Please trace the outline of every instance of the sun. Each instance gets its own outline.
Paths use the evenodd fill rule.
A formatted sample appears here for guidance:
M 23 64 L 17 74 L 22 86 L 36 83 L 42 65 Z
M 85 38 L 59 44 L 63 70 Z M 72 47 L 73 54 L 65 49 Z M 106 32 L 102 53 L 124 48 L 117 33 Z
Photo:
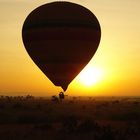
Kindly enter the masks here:
M 99 68 L 91 67 L 87 67 L 80 73 L 79 78 L 79 82 L 84 85 L 86 86 L 90 86 L 94 85 L 99 82 L 102 78 L 103 73 L 101 69 Z

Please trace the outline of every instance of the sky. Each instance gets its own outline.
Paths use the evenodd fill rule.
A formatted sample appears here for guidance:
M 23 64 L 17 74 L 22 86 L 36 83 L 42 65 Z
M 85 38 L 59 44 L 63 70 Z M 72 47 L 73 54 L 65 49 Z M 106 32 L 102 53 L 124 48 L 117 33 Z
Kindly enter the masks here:
M 115 1 L 109 0 L 65 0 L 67 1 L 76 3 L 81 5 L 87 8 L 95 14 L 98 19 L 100 23 L 102 32 L 100 45 L 96 53 L 89 63 L 85 68 L 82 73 L 77 76 L 71 83 L 68 88 L 66 94 L 73 96 L 117 96 L 140 96 L 140 38 L 139 40 L 140 32 L 140 0 L 119 0 Z M 53 84 L 41 71 L 33 62 L 27 53 L 23 45 L 21 33 L 23 24 L 26 18 L 30 12 L 39 6 L 46 3 L 55 1 L 51 0 L 11 0 L 0 0 L 0 95 L 18 95 L 31 94 L 35 96 L 49 96 L 54 95 L 59 93 L 62 89 L 53 85 Z M 94 78 L 92 84 L 88 85 L 83 81 L 87 79 L 86 78 L 81 74 L 85 72 L 92 73 Z M 81 78 L 83 76 L 83 80 Z

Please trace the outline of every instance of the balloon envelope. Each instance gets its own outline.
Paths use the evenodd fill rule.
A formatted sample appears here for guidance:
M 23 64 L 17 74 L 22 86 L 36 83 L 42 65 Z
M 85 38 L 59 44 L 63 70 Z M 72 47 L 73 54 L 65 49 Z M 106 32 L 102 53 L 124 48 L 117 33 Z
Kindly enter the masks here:
M 61 86 L 63 89 L 65 91 L 70 83 L 80 72 L 88 63 L 95 53 L 98 47 L 100 40 L 101 35 L 101 31 L 99 23 L 97 19 L 94 14 L 87 9 L 80 5 L 68 2 L 52 2 L 54 3 L 49 3 L 41 6 L 32 11 L 25 20 L 22 31 L 23 42 L 28 53 L 32 59 L 35 63 L 52 82 L 57 86 Z

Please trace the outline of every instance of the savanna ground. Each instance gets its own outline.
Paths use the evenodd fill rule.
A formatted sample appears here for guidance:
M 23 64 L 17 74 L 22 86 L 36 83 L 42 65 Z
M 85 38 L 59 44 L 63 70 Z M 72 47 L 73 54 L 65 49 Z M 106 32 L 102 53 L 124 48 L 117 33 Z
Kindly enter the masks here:
M 66 97 L 66 99 L 61 102 L 56 100 L 52 102 L 51 98 L 39 98 L 30 96 L 20 97 L 16 97 L 0 96 L 0 139 L 3 140 L 65 140 L 125 140 L 140 140 L 140 97 L 78 97 Z

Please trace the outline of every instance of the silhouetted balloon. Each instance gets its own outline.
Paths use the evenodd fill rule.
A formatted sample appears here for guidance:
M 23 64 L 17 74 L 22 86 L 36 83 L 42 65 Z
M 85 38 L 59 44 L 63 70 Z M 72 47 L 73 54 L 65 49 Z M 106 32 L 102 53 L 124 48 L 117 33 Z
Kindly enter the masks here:
M 97 49 L 99 44 L 101 35 L 101 31 L 99 23 L 97 19 L 92 12 L 80 5 L 68 2 L 55 2 L 43 5 L 37 8 L 29 14 L 24 23 L 22 32 L 23 40 L 26 49 L 28 53 L 32 59 L 50 80 L 57 86 L 61 86 L 65 92 L 70 83 L 79 73 L 87 64 L 93 56 Z

